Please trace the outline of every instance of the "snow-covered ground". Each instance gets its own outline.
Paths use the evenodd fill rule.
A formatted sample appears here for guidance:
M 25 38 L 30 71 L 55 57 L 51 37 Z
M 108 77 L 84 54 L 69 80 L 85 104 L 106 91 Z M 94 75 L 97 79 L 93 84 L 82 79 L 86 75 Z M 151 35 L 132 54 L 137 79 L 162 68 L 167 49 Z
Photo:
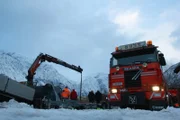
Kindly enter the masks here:
M 55 109 L 45 110 L 35 109 L 28 105 L 23 103 L 18 103 L 15 101 L 11 100 L 10 102 L 6 103 L 7 102 L 1 103 L 0 102 L 0 106 L 2 106 L 5 108 L 0 108 L 0 120 L 179 120 L 180 118 L 180 109 L 175 108 L 171 108 L 171 107 L 161 111 L 157 111 L 139 110 L 132 110 L 128 108 L 126 109 L 121 109 L 101 110 L 80 110 L 60 109 Z

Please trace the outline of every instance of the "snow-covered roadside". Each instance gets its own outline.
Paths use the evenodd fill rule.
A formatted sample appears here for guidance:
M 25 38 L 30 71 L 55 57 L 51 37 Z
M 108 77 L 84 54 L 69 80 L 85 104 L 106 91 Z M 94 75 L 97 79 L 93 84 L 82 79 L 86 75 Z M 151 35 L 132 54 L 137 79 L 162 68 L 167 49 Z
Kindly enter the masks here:
M 126 109 L 121 109 L 101 110 L 79 110 L 59 109 L 54 109 L 46 110 L 34 109 L 33 107 L 23 103 L 16 103 L 18 102 L 11 100 L 13 101 L 11 101 L 7 103 L 1 103 L 0 105 L 4 107 L 0 109 L 0 120 L 179 120 L 180 118 L 180 109 L 170 108 L 160 111 L 156 111 L 138 110 L 132 110 L 128 108 Z

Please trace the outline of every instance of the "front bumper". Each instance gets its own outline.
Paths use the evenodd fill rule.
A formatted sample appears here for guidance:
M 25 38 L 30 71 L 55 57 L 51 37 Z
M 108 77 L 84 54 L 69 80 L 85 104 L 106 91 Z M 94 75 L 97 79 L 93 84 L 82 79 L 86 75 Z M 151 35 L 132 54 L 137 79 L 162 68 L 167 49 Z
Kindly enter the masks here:
M 113 95 L 110 95 L 110 104 L 114 106 L 123 106 L 138 105 L 144 105 L 146 104 L 145 93 L 143 92 L 137 92 L 132 94 L 128 92 L 125 92 L 121 94 L 119 98 L 118 96 L 119 99 L 113 100 L 111 99 Z
M 165 93 L 159 92 L 160 93 L 151 92 L 151 94 L 148 92 L 136 92 L 132 93 L 128 92 L 123 92 L 120 94 L 111 94 L 108 96 L 110 104 L 113 106 L 147 106 L 149 103 L 149 101 L 165 101 L 164 94 Z M 113 97 L 114 96 L 116 97 Z

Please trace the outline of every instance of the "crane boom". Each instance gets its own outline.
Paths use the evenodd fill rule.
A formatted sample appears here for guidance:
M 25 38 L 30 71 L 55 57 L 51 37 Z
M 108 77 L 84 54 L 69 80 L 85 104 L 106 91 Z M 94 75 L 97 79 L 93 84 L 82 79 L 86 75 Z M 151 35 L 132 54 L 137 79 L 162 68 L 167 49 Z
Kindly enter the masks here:
M 71 69 L 76 71 L 80 73 L 82 73 L 83 69 L 79 66 L 76 66 L 72 64 L 68 64 L 68 63 L 64 61 L 54 57 L 47 54 L 40 53 L 37 57 L 33 63 L 30 67 L 28 71 L 28 75 L 26 77 L 28 81 L 28 85 L 31 86 L 33 86 L 33 78 L 35 74 L 35 72 L 40 65 L 41 63 L 46 61 L 55 63 Z

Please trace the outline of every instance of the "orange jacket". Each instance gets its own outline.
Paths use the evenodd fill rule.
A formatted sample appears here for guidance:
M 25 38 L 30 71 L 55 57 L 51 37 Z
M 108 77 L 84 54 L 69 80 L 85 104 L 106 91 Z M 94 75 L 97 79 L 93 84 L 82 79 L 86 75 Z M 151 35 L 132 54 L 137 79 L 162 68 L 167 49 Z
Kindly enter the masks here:
M 70 90 L 68 88 L 64 88 L 63 92 L 61 94 L 62 97 L 65 98 L 69 98 L 70 94 Z
M 69 98 L 68 94 L 64 91 L 61 93 L 61 97 L 64 98 Z

